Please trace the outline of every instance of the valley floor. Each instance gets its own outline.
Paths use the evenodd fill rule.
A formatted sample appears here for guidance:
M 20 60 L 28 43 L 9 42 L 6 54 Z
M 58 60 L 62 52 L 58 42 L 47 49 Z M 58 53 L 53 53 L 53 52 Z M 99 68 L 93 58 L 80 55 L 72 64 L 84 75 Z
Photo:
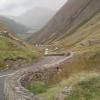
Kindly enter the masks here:
M 37 63 L 27 67 L 34 67 L 32 68 L 37 67 L 41 67 L 46 64 L 51 64 L 61 60 L 65 58 L 64 56 L 49 56 L 51 57 L 48 56 L 46 57 L 44 57 L 38 62 Z M 4 93 L 3 95 L 4 91 L 3 92 L 4 89 L 4 80 L 8 77 L 13 75 L 18 71 L 12 70 L 8 70 L 10 71 L 0 72 L 0 100 L 4 100 Z M 22 69 L 17 69 L 20 70 L 24 70 Z

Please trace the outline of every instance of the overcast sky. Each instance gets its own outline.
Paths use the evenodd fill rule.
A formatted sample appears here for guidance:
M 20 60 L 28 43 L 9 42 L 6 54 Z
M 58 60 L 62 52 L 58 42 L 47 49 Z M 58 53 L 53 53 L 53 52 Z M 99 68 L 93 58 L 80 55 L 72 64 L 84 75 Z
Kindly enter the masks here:
M 13 16 L 18 16 L 24 12 L 32 8 L 37 7 L 47 7 L 52 9 L 53 10 L 58 10 L 63 4 L 64 6 L 64 3 L 68 0 L 0 0 L 0 14 L 8 15 Z

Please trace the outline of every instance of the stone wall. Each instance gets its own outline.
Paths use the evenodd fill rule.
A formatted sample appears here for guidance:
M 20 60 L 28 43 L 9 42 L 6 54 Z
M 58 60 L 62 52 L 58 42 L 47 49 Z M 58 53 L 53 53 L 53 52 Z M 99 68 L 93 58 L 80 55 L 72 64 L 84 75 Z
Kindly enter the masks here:
M 20 71 L 19 71 L 14 75 L 10 77 L 8 77 L 5 81 L 4 90 L 5 96 L 5 100 L 41 100 L 40 98 L 36 96 L 32 93 L 31 93 L 26 89 L 23 87 L 25 86 L 32 81 L 39 80 L 45 81 L 48 82 L 49 77 L 54 74 L 55 75 L 57 75 L 60 71 L 61 73 L 61 66 L 67 59 L 68 61 L 68 57 L 64 58 L 64 59 L 60 61 L 55 63 L 55 64 L 44 65 L 43 67 L 39 67 L 35 68 L 35 67 L 24 69 Z

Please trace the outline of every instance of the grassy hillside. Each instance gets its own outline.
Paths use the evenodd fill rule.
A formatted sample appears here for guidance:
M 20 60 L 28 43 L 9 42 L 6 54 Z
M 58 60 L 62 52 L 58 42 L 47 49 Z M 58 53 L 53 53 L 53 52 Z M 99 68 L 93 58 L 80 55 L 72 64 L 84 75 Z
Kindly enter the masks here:
M 21 59 L 19 58 L 23 59 L 21 60 L 26 59 L 26 61 L 28 61 L 35 60 L 39 55 L 38 49 L 37 51 L 35 48 L 33 48 L 30 46 L 21 41 L 19 41 L 16 37 L 15 39 L 13 35 L 12 34 L 13 37 L 9 36 L 7 32 L 6 35 L 3 30 L 1 31 L 0 32 L 0 69 L 4 68 L 2 67 L 7 67 L 6 62 L 6 61 L 10 59 L 10 60 L 14 61 L 12 60 Z
M 74 56 L 73 57 L 69 62 L 62 65 L 62 70 L 59 75 L 54 75 L 53 78 L 50 79 L 50 83 L 45 85 L 43 83 L 41 86 L 41 81 L 38 85 L 32 84 L 29 88 L 33 93 L 36 92 L 38 96 L 42 97 L 43 99 L 44 100 L 56 100 L 55 97 L 59 98 L 61 98 L 57 100 L 99 100 L 100 98 L 100 93 L 99 89 L 100 85 L 100 47 L 100 13 L 96 13 L 92 18 L 86 21 L 79 26 L 73 31 L 69 31 L 71 35 L 65 35 L 68 33 L 66 32 L 63 37 L 62 35 L 59 39 L 52 40 L 54 41 L 51 42 L 59 48 L 58 51 L 72 51 L 74 52 Z M 71 87 L 72 89 L 70 92 L 70 94 L 66 94 L 65 88 L 67 87 Z M 39 92 L 42 90 L 47 90 L 45 91 Z M 46 43 L 50 43 L 50 40 L 49 42 Z M 52 85 L 49 84 L 53 83 Z M 57 84 L 53 84 L 54 83 L 56 83 Z M 35 86 L 35 91 L 34 89 Z M 64 94 L 63 92 L 64 90 Z
M 74 31 L 70 33 L 72 35 L 66 36 L 67 33 L 64 34 L 64 36 L 62 36 L 58 39 L 56 39 L 52 42 L 54 43 L 60 47 L 63 47 L 63 49 L 68 49 L 66 48 L 70 49 L 68 48 L 74 48 L 75 50 L 75 48 L 79 49 L 77 48 L 82 49 L 82 48 L 84 49 L 96 46 L 97 45 L 99 45 L 100 39 L 100 35 L 99 37 L 100 33 L 99 35 L 100 29 L 100 13 L 97 13 L 96 15 L 91 18 L 91 19 L 84 23 L 80 26 Z
M 79 78 L 84 81 L 78 82 L 79 79 L 74 80 L 69 86 L 69 88 L 71 84 L 73 87 L 71 94 L 68 97 L 66 94 L 64 100 L 73 100 L 74 97 L 74 100 L 98 100 L 100 99 L 99 95 L 100 95 L 98 87 L 99 87 L 99 83 L 100 81 L 99 77 L 96 77 L 92 76 L 92 75 L 94 72 L 96 73 L 100 72 L 100 17 L 100 13 L 97 14 L 89 20 L 76 29 L 72 34 L 72 35 L 64 37 L 65 38 L 59 39 L 58 43 L 57 43 L 59 48 L 61 48 L 61 51 L 64 50 L 66 51 L 67 50 L 75 52 L 74 56 L 71 62 L 63 65 L 63 70 L 61 74 L 61 80 L 64 80 L 67 85 L 68 83 L 66 79 L 73 77 L 74 78 L 73 74 L 74 76 L 75 74 L 78 78 L 78 73 L 84 73 L 84 75 L 79 77 Z M 91 73 L 91 78 L 87 78 L 85 75 L 86 72 L 88 76 L 89 74 L 90 73 Z M 73 84 L 75 80 L 76 82 L 77 83 Z M 58 90 L 55 92 L 59 91 L 59 87 Z M 98 74 L 100 77 L 100 73 Z M 65 86 L 62 84 L 61 82 L 62 86 Z M 65 87 L 67 86 L 66 84 Z M 60 90 L 61 91 L 64 89 Z M 82 78 L 84 77 L 84 79 Z M 50 100 L 52 100 L 51 98 Z
M 92 96 L 94 99 L 92 100 L 98 100 L 100 99 L 99 95 L 100 95 L 98 87 L 100 86 L 100 70 L 100 47 L 97 46 L 96 48 L 88 50 L 85 52 L 84 50 L 84 53 L 76 53 L 71 61 L 70 60 L 68 64 L 66 61 L 66 63 L 62 65 L 62 72 L 60 74 L 52 76 L 54 78 L 52 78 L 48 81 L 50 82 L 49 84 L 41 85 L 41 82 L 35 86 L 35 84 L 30 85 L 29 90 L 36 94 L 37 95 L 41 97 L 42 97 L 43 100 L 55 100 L 52 98 L 64 98 L 61 100 L 67 100 L 67 98 L 69 98 L 68 100 L 73 100 L 73 98 L 75 98 L 74 100 L 91 100 Z M 70 88 L 71 86 L 72 88 L 71 94 L 68 95 L 65 90 L 66 87 Z M 42 90 L 46 90 L 47 91 L 42 91 Z M 98 76 L 98 77 L 96 76 L 97 74 Z M 86 88 L 83 87 L 87 86 L 86 87 Z M 62 92 L 65 91 L 65 93 Z M 83 85 L 78 85 L 81 84 Z M 88 90 L 87 92 L 85 91 Z M 89 99 L 88 97 L 89 95 Z M 76 88 L 77 87 L 79 88 Z M 43 92 L 40 92 L 41 91 Z
M 99 76 L 95 75 L 97 76 L 88 77 L 78 82 L 76 83 L 78 84 L 74 84 L 73 87 L 73 92 L 72 90 L 70 95 L 65 97 L 64 100 L 74 100 L 72 99 L 77 100 L 99 100 L 100 98 L 100 88 L 99 90 L 100 84 L 100 76 L 98 75 Z

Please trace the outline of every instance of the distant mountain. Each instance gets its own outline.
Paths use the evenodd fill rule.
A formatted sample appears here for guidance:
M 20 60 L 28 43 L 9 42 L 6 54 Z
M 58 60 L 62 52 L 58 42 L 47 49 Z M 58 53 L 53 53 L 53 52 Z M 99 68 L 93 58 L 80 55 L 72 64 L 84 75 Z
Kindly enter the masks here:
M 68 0 L 68 1 L 58 12 L 49 22 L 47 25 L 38 32 L 34 34 L 28 39 L 30 43 L 44 43 L 48 41 L 52 41 L 60 37 L 64 37 L 72 34 L 75 30 L 76 29 L 80 26 L 82 25 L 90 19 L 95 15 L 96 15 L 97 12 L 100 12 L 100 0 Z
M 27 11 L 27 12 L 16 18 L 16 22 L 17 21 L 21 23 L 30 28 L 31 28 L 31 32 L 33 32 L 39 30 L 46 24 L 47 24 L 48 21 L 52 18 L 55 13 L 56 12 L 48 8 L 40 8 L 36 7 L 36 8 L 31 9 Z
M 17 22 L 12 19 L 2 16 L 0 16 L 0 29 L 1 27 L 10 31 L 11 32 L 13 32 L 17 34 L 22 34 L 28 31 L 28 28 L 25 26 Z

